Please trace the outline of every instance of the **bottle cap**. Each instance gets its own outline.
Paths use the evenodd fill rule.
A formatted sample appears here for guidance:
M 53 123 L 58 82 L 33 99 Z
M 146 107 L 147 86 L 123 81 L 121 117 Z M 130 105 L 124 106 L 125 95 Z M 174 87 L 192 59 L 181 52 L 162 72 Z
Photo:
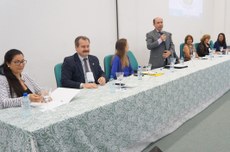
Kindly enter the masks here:
M 25 92 L 26 93 L 23 93 L 24 98 L 25 97 L 29 94 Z

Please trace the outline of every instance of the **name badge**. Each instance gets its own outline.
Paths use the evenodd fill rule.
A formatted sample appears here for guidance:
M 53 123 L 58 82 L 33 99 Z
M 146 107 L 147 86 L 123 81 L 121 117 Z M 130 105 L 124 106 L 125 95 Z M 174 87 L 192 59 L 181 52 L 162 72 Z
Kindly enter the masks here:
M 86 73 L 87 83 L 94 83 L 95 81 L 94 77 L 92 72 L 88 72 Z

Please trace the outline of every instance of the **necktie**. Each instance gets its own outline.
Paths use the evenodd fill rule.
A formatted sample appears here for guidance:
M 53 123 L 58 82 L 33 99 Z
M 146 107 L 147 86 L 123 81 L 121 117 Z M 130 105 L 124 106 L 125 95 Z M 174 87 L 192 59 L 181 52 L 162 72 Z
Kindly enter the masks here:
M 86 73 L 89 72 L 89 68 L 87 62 L 88 59 L 86 58 L 83 59 L 84 63 L 85 71 Z
M 160 34 L 158 35 L 163 35 L 165 33 L 161 32 L 157 32 Z

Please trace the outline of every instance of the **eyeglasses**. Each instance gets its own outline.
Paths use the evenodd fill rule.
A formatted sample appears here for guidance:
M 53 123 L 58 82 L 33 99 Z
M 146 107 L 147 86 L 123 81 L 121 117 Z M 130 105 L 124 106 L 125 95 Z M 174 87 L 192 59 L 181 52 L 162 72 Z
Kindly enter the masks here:
M 27 62 L 27 60 L 18 61 L 20 60 L 16 61 L 13 61 L 14 64 L 18 66 L 21 64 L 26 64 Z

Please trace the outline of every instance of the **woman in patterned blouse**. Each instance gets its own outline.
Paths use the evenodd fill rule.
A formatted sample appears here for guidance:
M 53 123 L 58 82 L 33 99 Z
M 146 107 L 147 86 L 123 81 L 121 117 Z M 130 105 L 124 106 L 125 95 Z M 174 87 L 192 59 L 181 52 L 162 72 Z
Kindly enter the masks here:
M 4 58 L 4 62 L 0 67 L 0 109 L 12 107 L 16 107 L 21 106 L 22 101 L 23 97 L 22 97 L 25 92 L 29 94 L 29 98 L 31 102 L 39 102 L 43 99 L 42 98 L 38 93 L 40 92 L 40 88 L 39 87 L 28 75 L 23 73 L 23 70 L 27 62 L 24 58 L 24 56 L 22 52 L 18 50 L 14 49 L 7 51 Z

